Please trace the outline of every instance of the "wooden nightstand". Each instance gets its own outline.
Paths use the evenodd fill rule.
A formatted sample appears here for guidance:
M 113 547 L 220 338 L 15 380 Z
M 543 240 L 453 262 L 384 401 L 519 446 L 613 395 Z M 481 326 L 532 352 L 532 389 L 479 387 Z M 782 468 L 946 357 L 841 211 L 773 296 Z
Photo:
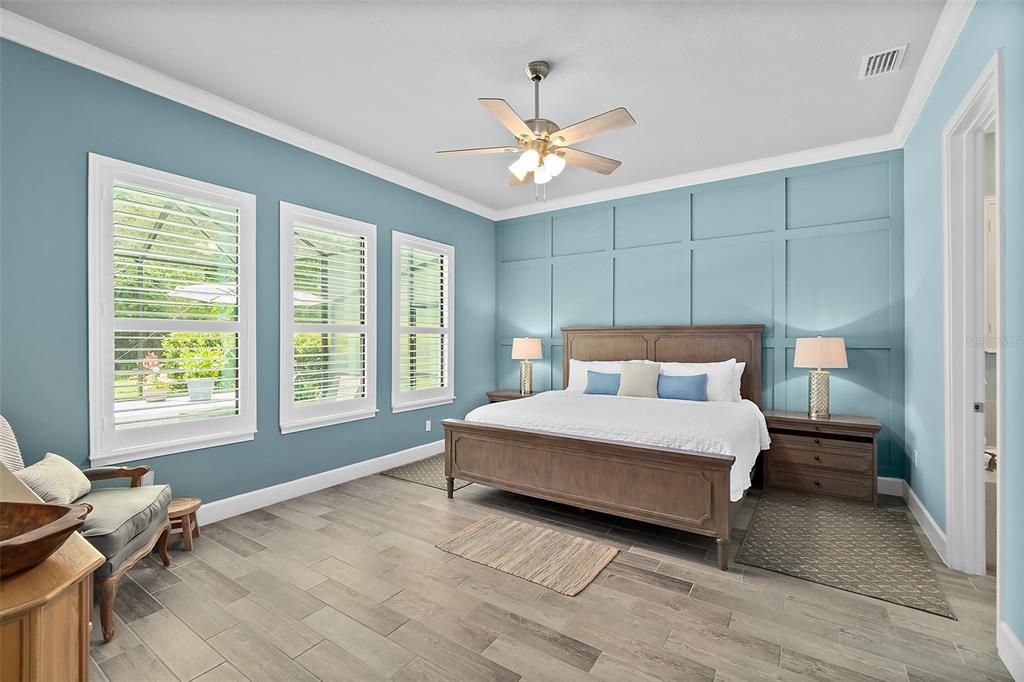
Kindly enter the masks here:
M 518 389 L 514 389 L 510 390 L 500 390 L 488 391 L 486 394 L 490 403 L 500 402 L 530 397 L 537 394 L 537 392 L 525 395 L 521 394 Z
M 876 503 L 877 499 L 877 434 L 882 428 L 878 420 L 870 417 L 842 416 L 834 415 L 828 420 L 812 420 L 805 413 L 768 410 L 764 413 L 772 443 L 765 455 L 764 489 L 781 488 Z

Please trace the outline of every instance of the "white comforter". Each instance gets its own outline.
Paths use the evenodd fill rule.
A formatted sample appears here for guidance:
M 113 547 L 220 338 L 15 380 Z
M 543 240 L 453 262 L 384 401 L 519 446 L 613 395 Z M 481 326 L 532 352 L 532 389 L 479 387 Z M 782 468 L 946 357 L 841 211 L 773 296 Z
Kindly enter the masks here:
M 466 421 L 544 431 L 566 435 L 605 439 L 652 446 L 730 455 L 736 457 L 731 472 L 731 501 L 739 500 L 750 485 L 750 474 L 759 452 L 769 446 L 770 440 L 764 416 L 754 402 L 707 402 L 595 395 L 564 391 L 548 391 L 527 399 L 499 402 L 480 407 L 467 414 Z

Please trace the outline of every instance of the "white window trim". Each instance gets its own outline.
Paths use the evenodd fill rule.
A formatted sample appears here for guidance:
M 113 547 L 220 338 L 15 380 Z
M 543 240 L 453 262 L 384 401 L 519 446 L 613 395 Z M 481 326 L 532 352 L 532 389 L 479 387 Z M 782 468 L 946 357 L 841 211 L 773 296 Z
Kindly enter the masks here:
M 376 403 L 376 364 L 377 342 L 376 315 L 377 302 L 376 293 L 376 225 L 284 202 L 280 202 L 280 427 L 283 434 L 375 417 L 378 411 Z M 294 323 L 294 297 L 293 226 L 297 222 L 340 233 L 361 236 L 366 239 L 366 317 L 364 325 L 339 325 L 329 324 L 303 325 Z M 366 397 L 357 400 L 313 405 L 296 406 L 293 401 L 294 363 L 293 335 L 303 327 L 342 332 L 358 332 L 366 335 Z
M 88 230 L 88 277 L 90 462 L 95 467 L 221 445 L 252 440 L 256 432 L 255 266 L 255 196 L 250 194 L 90 153 L 89 159 Z M 115 327 L 113 313 L 112 185 L 116 181 L 127 181 L 158 189 L 232 205 L 239 208 L 239 298 L 238 302 L 239 412 L 235 415 L 192 422 L 114 431 L 113 339 Z M 169 321 L 169 327 L 182 326 L 182 321 Z
M 392 371 L 391 375 L 392 393 L 392 413 L 398 413 L 453 403 L 455 399 L 454 390 L 455 378 L 454 347 L 455 313 L 453 297 L 455 286 L 455 251 L 453 246 L 392 230 Z M 400 322 L 401 249 L 403 245 L 410 245 L 447 255 L 448 265 L 447 272 L 445 309 L 447 313 L 447 326 L 440 328 L 418 327 L 401 327 Z M 417 332 L 424 333 L 445 333 L 448 337 L 445 360 L 448 371 L 448 385 L 443 388 L 417 392 L 414 398 L 403 395 L 400 389 L 400 334 Z

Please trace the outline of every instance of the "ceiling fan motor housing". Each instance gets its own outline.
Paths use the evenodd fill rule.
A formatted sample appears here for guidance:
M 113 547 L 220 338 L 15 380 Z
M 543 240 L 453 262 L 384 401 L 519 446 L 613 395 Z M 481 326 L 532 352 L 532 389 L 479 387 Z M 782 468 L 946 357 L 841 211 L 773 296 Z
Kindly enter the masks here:
M 532 61 L 525 68 L 526 75 L 533 81 L 539 81 L 544 79 L 550 73 L 550 66 L 548 62 L 544 61 Z
M 524 122 L 533 132 L 536 137 L 552 137 L 560 129 L 555 123 L 547 119 L 538 118 L 524 120 Z

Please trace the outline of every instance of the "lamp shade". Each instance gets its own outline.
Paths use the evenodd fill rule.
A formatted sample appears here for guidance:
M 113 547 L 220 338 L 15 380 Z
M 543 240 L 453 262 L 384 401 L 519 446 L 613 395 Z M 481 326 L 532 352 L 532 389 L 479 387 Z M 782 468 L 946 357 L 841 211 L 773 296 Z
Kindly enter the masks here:
M 526 337 L 513 339 L 511 358 L 518 360 L 533 360 L 542 358 L 542 348 L 540 339 Z
M 836 337 L 831 338 L 818 336 L 810 338 L 798 338 L 796 342 L 794 368 L 844 368 L 848 367 L 844 339 Z

